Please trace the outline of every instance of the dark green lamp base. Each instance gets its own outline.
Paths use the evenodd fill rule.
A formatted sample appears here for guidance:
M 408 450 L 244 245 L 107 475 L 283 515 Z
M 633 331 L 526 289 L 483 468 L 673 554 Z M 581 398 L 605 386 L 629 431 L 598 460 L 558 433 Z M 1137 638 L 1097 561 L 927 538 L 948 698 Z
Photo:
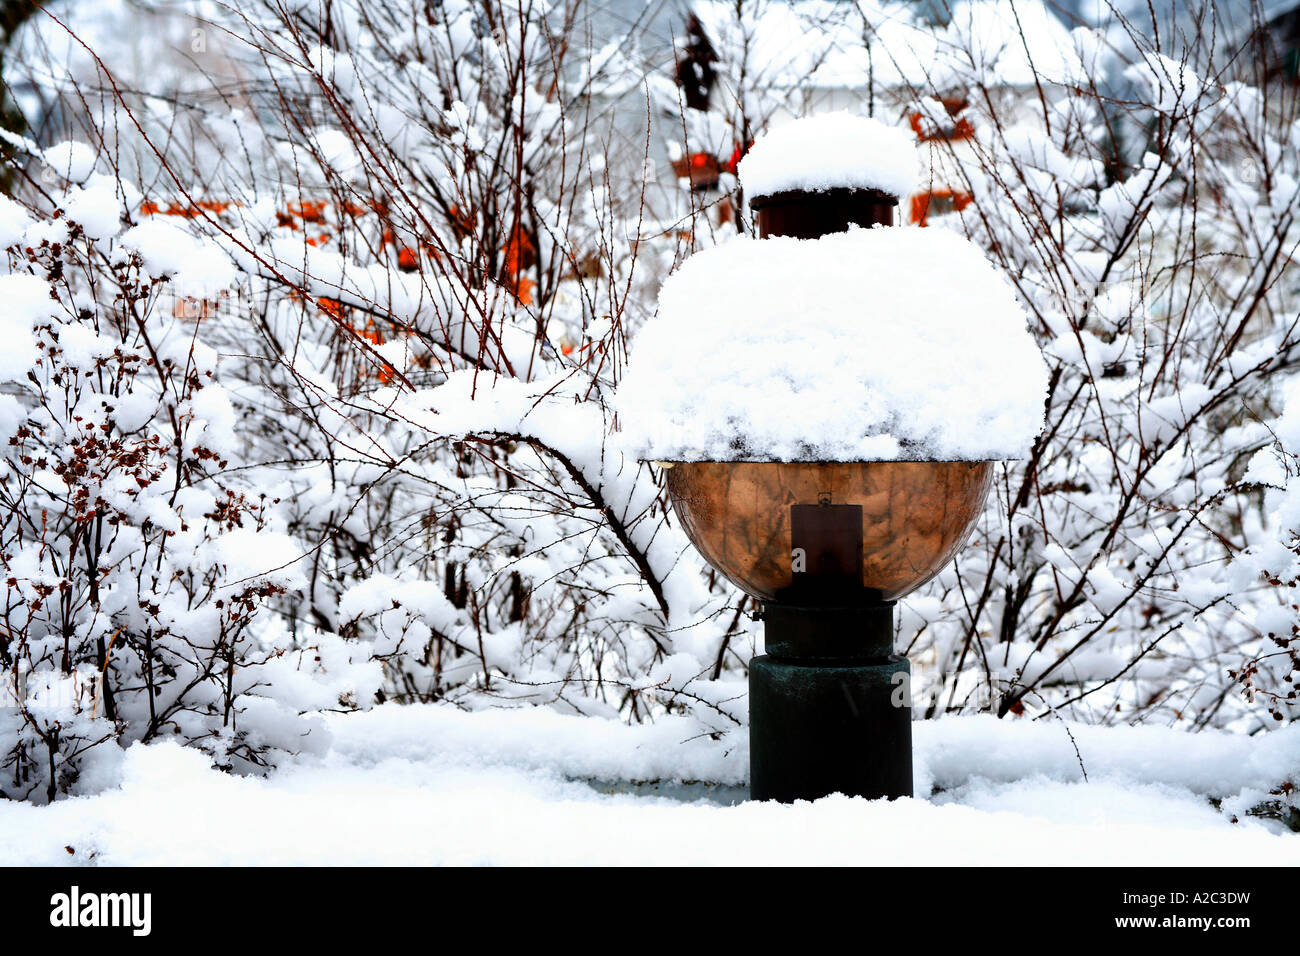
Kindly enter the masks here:
M 750 770 L 752 799 L 786 802 L 815 799 L 837 792 L 852 796 L 893 798 L 912 795 L 910 664 L 905 658 L 890 654 L 893 636 L 892 603 L 852 607 L 797 607 L 769 603 L 764 610 L 766 654 L 753 659 L 750 666 Z

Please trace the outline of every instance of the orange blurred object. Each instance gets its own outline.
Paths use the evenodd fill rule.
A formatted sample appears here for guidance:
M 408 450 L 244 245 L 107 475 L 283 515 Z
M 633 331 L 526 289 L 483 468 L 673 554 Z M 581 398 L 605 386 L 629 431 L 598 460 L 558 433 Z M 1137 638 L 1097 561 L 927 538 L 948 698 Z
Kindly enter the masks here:
M 911 200 L 911 221 L 915 224 L 923 227 L 927 225 L 927 217 L 932 213 L 936 215 L 951 211 L 963 211 L 972 201 L 970 194 L 943 187 L 936 187 L 928 192 L 913 196 Z
M 192 204 L 184 205 L 177 203 L 169 203 L 165 209 L 159 203 L 152 201 L 141 202 L 140 213 L 144 215 L 166 215 L 187 218 L 197 218 L 204 212 L 221 213 L 231 206 L 241 204 L 212 200 L 200 200 Z
M 290 215 L 296 216 L 306 222 L 319 222 L 323 220 L 326 203 L 322 201 L 303 201 L 296 204 L 289 204 L 288 211 Z
M 536 251 L 532 240 L 519 223 L 512 229 L 504 250 L 501 280 L 512 292 L 521 304 L 529 306 L 532 302 L 532 290 L 537 286 L 533 280 L 523 276 L 524 272 L 536 263 Z

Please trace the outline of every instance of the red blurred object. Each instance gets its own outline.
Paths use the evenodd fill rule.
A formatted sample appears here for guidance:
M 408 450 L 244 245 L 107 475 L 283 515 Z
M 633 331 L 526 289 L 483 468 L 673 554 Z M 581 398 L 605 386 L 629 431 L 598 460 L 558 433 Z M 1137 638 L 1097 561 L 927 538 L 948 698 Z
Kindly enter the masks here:
M 728 173 L 737 174 L 739 162 L 753 145 L 753 141 L 746 146 L 742 147 L 739 143 L 736 144 L 731 155 L 724 168 Z
M 691 189 L 696 190 L 710 189 L 717 185 L 722 170 L 716 156 L 705 152 L 696 152 L 672 162 L 674 173 L 678 179 L 689 179 Z

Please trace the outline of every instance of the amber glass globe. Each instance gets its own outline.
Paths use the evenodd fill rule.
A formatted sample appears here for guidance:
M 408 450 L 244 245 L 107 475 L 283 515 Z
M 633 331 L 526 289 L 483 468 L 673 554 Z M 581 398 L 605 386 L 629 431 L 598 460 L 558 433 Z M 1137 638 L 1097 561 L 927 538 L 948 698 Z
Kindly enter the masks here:
M 764 602 L 789 594 L 799 569 L 793 558 L 792 505 L 861 505 L 861 585 L 882 600 L 894 600 L 922 585 L 947 564 L 971 532 L 987 497 L 993 473 L 992 462 L 893 461 L 840 463 L 718 462 L 666 463 L 666 482 L 672 505 L 690 539 L 707 561 L 740 589 Z

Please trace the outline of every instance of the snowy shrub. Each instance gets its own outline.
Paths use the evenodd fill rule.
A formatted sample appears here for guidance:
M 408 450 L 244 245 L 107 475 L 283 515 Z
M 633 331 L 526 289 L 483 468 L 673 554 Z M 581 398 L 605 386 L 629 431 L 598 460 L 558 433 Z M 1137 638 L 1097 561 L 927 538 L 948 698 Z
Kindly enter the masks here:
M 283 462 L 289 529 L 309 550 L 309 585 L 294 615 L 361 642 L 386 666 L 385 700 L 527 703 L 638 719 L 698 705 L 709 727 L 737 726 L 734 683 L 707 690 L 694 685 L 714 670 L 720 640 L 694 628 L 726 607 L 726 593 L 709 589 L 683 536 L 666 523 L 652 472 L 621 449 L 606 402 L 622 363 L 625 320 L 641 321 L 653 273 L 640 266 L 634 220 L 643 213 L 638 180 L 614 177 L 645 170 L 644 147 L 620 151 L 592 89 L 606 78 L 597 59 L 583 56 L 574 11 L 525 3 L 444 3 L 412 22 L 408 3 L 336 4 L 330 32 L 271 7 L 249 7 L 264 29 L 257 53 L 270 59 L 276 98 L 305 103 L 302 111 L 275 114 L 292 149 L 271 157 L 298 191 L 276 202 L 277 210 L 324 202 L 319 224 L 259 212 L 252 194 L 261 186 L 260 169 L 226 187 L 243 198 L 236 220 L 256 258 L 235 247 L 233 255 L 264 284 L 250 316 L 268 361 L 252 370 L 295 413 L 265 431 L 266 454 Z
M 1248 539 L 1251 543 L 1234 556 L 1228 583 L 1235 589 L 1249 591 L 1266 583 L 1265 598 L 1244 609 L 1252 639 L 1244 643 L 1228 674 L 1241 685 L 1248 700 L 1265 706 L 1276 723 L 1293 720 L 1300 711 L 1297 685 L 1300 681 L 1300 380 L 1291 375 L 1282 387 L 1281 414 L 1269 424 L 1274 440 L 1251 457 L 1242 483 L 1259 487 L 1265 496 L 1261 515 L 1251 517 L 1258 525 Z
M 319 719 L 299 716 L 374 692 L 367 665 L 351 669 L 348 652 L 332 634 L 294 642 L 262 609 L 302 585 L 299 547 L 286 536 L 279 502 L 229 464 L 242 450 L 229 397 L 219 381 L 217 355 L 165 307 L 171 277 L 207 282 L 212 297 L 227 292 L 235 272 L 216 248 L 157 240 L 143 225 L 121 231 L 121 218 L 140 203 L 135 189 L 111 176 L 90 173 L 94 155 L 84 169 L 60 172 L 85 181 L 39 194 L 29 208 L 0 198 L 6 270 L 0 277 L 5 345 L 0 375 L 0 560 L 5 596 L 0 629 L 0 795 L 45 800 L 74 787 L 96 788 L 111 780 L 119 745 L 167 736 L 204 749 L 218 766 L 244 770 L 269 765 L 280 754 L 322 749 L 326 732 Z
M 729 645 L 748 625 L 665 515 L 653 472 L 625 451 L 607 402 L 623 365 L 625 327 L 642 322 L 672 253 L 640 238 L 647 150 L 643 133 L 623 139 L 607 106 L 618 75 L 613 51 L 585 55 L 580 10 L 531 4 L 446 2 L 412 17 L 408 2 L 329 3 L 330 17 L 305 18 L 272 4 L 247 3 L 219 54 L 262 79 L 249 112 L 205 103 L 202 120 L 131 93 L 83 120 L 134 162 L 150 187 L 139 211 L 142 227 L 166 223 L 223 250 L 238 269 L 243 294 L 218 302 L 199 290 L 183 296 L 204 339 L 220 352 L 244 468 L 258 486 L 275 492 L 282 530 L 299 545 L 302 588 L 276 597 L 280 626 L 296 642 L 336 634 L 384 666 L 383 700 L 545 705 L 642 721 L 670 712 L 693 712 L 706 733 L 741 727 L 745 714 L 735 666 L 748 649 Z
M 996 512 L 946 581 L 961 610 L 952 618 L 931 620 L 914 645 L 945 677 L 966 666 L 976 673 L 948 679 L 947 705 L 985 683 L 1000 714 L 1047 702 L 1092 720 L 1162 718 L 1254 730 L 1273 722 L 1231 679 L 1260 640 L 1251 609 L 1274 600 L 1260 582 L 1230 586 L 1226 566 L 1235 553 L 1261 543 L 1257 491 L 1240 481 L 1246 461 L 1270 437 L 1264 424 L 1295 350 L 1296 281 L 1281 250 L 1293 248 L 1300 194 L 1293 141 L 1296 115 L 1271 111 L 1260 94 L 1219 71 L 1209 83 L 1196 75 L 1233 59 L 1228 50 L 1183 51 L 1178 62 L 1134 36 L 1137 51 L 1129 63 L 1102 62 L 1043 87 L 1037 108 L 1007 109 L 972 76 L 975 163 L 962 164 L 971 204 L 954 218 L 1012 274 L 1038 328 L 1052 367 L 1046 429 L 1027 464 L 1006 469 Z M 1129 83 L 1137 104 L 1120 109 L 1105 92 L 1107 81 Z M 1080 62 L 1090 61 L 1096 37 L 1077 36 Z

